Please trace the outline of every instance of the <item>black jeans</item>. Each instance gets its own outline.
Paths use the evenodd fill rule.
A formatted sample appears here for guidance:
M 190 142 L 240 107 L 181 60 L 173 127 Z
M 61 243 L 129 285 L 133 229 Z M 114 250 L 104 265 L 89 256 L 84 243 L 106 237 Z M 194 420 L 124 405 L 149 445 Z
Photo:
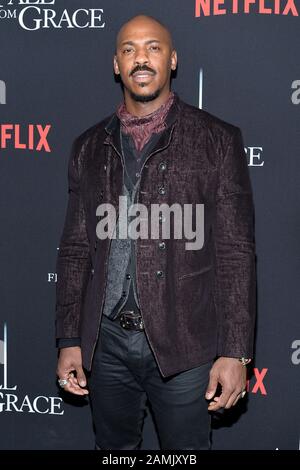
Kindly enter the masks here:
M 158 432 L 161 449 L 197 450 L 210 448 L 210 416 L 207 410 L 207 403 L 204 396 L 208 382 L 209 371 L 213 362 L 207 363 L 164 379 L 160 373 L 144 331 L 124 330 L 117 320 L 113 321 L 103 315 L 101 323 L 100 336 L 95 352 L 92 369 L 88 383 L 90 392 L 90 399 L 95 430 L 96 448 L 106 450 L 127 449 L 139 449 L 142 442 L 142 433 L 147 397 L 153 413 Z

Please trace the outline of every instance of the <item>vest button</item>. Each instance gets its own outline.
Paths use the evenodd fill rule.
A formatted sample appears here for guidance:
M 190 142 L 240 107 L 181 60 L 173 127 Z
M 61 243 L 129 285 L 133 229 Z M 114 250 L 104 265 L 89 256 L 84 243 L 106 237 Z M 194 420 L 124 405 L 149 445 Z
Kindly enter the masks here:
M 160 241 L 158 245 L 159 249 L 164 250 L 166 245 L 165 246 L 165 242 L 163 240 L 161 243 Z
M 131 279 L 131 276 L 128 272 L 126 275 L 126 279 Z
M 157 271 L 156 270 L 156 275 L 158 278 L 162 278 L 164 275 L 163 271 L 159 271 L 161 270 Z

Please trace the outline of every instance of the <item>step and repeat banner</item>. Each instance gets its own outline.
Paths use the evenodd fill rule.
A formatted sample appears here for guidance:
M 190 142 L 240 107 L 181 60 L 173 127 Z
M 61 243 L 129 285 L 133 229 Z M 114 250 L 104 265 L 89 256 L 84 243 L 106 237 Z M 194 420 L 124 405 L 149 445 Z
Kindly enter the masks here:
M 67 166 L 71 144 L 76 136 L 114 111 L 122 99 L 122 90 L 114 78 L 112 63 L 116 34 L 122 24 L 134 15 L 142 13 L 154 16 L 170 28 L 179 57 L 178 70 L 171 86 L 183 100 L 241 128 L 253 188 L 256 213 L 256 228 L 258 295 L 255 360 L 249 376 L 247 397 L 235 409 L 213 418 L 213 449 L 299 449 L 300 348 L 299 305 L 300 255 L 299 248 L 300 210 L 300 71 L 299 50 L 300 28 L 300 0 L 0 0 L 0 199 L 1 211 L 0 268 L 0 449 L 92 449 L 94 445 L 91 415 L 87 399 L 62 395 L 56 381 L 57 352 L 54 339 L 56 256 L 67 204 Z M 149 409 L 144 428 L 144 449 L 158 449 L 158 439 Z

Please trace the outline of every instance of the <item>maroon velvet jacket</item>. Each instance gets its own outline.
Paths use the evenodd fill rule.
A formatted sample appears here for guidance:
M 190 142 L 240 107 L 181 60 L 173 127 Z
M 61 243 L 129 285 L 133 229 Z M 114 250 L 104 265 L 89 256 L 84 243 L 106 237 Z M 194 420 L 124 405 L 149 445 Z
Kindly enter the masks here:
M 177 94 L 167 117 L 172 121 L 144 163 L 137 200 L 150 208 L 151 203 L 204 204 L 204 246 L 198 250 L 185 250 L 186 239 L 164 239 L 166 247 L 163 251 L 158 247 L 160 239 L 137 239 L 136 245 L 137 286 L 145 330 L 162 375 L 167 376 L 197 366 L 218 356 L 239 357 L 253 357 L 253 345 L 256 299 L 256 288 L 253 198 L 241 132 L 239 128 L 182 101 Z M 84 368 L 91 369 L 94 350 L 98 337 L 104 299 L 110 239 L 100 240 L 96 234 L 96 207 L 103 202 L 112 203 L 117 210 L 122 188 L 122 165 L 120 153 L 119 121 L 115 113 L 78 136 L 74 143 L 69 162 L 69 199 L 65 223 L 59 246 L 57 263 L 56 338 L 80 337 Z M 159 277 L 156 271 L 163 271 L 163 276 Z M 158 190 L 163 185 L 165 192 Z

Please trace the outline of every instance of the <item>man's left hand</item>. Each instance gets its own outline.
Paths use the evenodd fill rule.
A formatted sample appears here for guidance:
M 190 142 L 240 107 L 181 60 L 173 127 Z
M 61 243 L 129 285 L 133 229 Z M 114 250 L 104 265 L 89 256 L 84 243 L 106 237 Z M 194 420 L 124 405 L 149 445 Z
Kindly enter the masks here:
M 225 407 L 227 409 L 235 405 L 241 397 L 242 392 L 245 390 L 246 384 L 246 378 L 247 372 L 246 367 L 239 362 L 237 358 L 219 357 L 214 363 L 210 371 L 210 378 L 206 393 L 205 398 L 209 400 L 213 399 L 208 406 L 208 411 L 215 411 Z M 214 396 L 216 392 L 218 383 L 221 385 L 222 389 L 220 396 Z

